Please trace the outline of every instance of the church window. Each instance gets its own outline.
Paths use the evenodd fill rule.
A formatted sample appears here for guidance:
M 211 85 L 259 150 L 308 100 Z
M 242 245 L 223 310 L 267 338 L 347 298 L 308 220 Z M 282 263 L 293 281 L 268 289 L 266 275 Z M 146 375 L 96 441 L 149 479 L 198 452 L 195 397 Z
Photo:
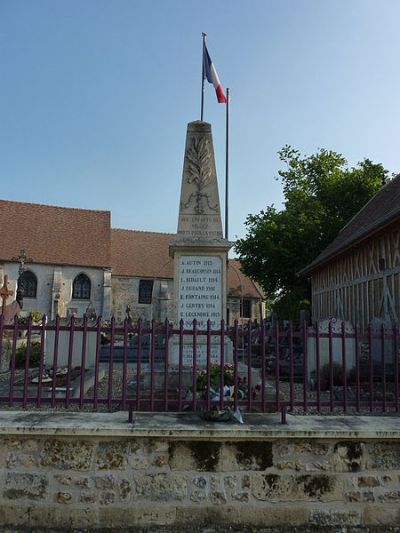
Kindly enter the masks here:
M 90 299 L 91 284 L 89 278 L 84 274 L 80 274 L 73 280 L 73 290 L 72 299 Z
M 250 299 L 243 299 L 241 303 L 241 312 L 240 314 L 242 318 L 251 318 L 252 302 Z
M 37 279 L 34 273 L 30 271 L 24 271 L 18 280 L 18 288 L 21 288 L 23 291 L 23 296 L 27 298 L 36 298 L 37 292 Z
M 139 285 L 139 296 L 138 303 L 145 304 L 150 304 L 152 303 L 153 281 L 154 280 L 140 280 Z

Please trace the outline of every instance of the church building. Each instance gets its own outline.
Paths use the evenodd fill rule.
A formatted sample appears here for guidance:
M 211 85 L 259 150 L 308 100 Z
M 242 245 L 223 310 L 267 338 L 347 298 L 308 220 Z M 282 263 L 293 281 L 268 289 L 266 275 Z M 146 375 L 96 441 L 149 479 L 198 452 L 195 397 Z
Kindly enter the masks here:
M 0 200 L 0 226 L 2 230 L 2 245 L 0 255 L 0 284 L 8 275 L 8 288 L 15 292 L 17 285 L 24 288 L 24 304 L 23 315 L 36 309 L 53 320 L 57 314 L 62 317 L 73 315 L 80 317 L 85 313 L 90 317 L 99 316 L 109 319 L 113 314 L 119 322 L 125 318 L 127 305 L 131 310 L 131 318 L 161 321 L 172 316 L 174 304 L 174 273 L 173 260 L 169 255 L 169 246 L 175 235 L 171 234 L 111 228 L 111 213 L 107 211 L 86 210 L 4 200 Z M 238 260 L 228 260 L 228 291 L 227 295 L 228 317 L 230 324 L 236 319 L 242 322 L 251 319 L 260 319 L 263 315 L 264 298 L 261 289 L 241 272 Z

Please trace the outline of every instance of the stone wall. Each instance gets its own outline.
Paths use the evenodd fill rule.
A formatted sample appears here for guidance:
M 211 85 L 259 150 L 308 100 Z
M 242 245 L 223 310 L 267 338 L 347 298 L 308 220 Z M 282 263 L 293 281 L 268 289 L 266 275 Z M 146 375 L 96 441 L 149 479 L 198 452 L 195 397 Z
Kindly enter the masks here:
M 51 320 L 57 313 L 63 317 L 68 316 L 68 311 L 74 309 L 78 317 L 82 317 L 89 306 L 94 309 L 97 315 L 101 315 L 105 318 L 109 318 L 110 302 L 110 296 L 106 296 L 106 273 L 103 268 L 78 267 L 34 264 L 28 263 L 25 269 L 34 273 L 37 278 L 37 298 L 24 298 L 22 316 L 27 315 L 33 310 L 39 310 L 42 314 L 46 314 Z M 75 277 L 82 273 L 89 277 L 91 284 L 91 299 L 79 300 L 72 299 L 72 288 Z M 18 263 L 5 263 L 0 266 L 0 279 L 2 284 L 4 274 L 8 274 L 9 288 L 14 291 L 14 296 L 8 303 L 14 299 L 18 276 Z
M 259 526 L 315 524 L 320 525 L 396 525 L 400 518 L 400 441 L 316 439 L 298 439 L 294 438 L 254 440 L 242 439 L 236 441 L 206 440 L 126 436 L 110 438 L 93 435 L 80 436 L 28 435 L 20 436 L 2 436 L 0 442 L 0 525 L 74 528 L 146 526 L 154 524 L 172 525 L 199 524 L 243 524 Z

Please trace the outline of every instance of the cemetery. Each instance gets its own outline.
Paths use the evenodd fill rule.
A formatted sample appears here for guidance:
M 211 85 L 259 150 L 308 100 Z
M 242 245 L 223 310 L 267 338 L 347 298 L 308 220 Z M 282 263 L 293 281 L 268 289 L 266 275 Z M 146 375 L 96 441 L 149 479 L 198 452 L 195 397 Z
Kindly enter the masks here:
M 220 525 L 280 526 L 312 524 L 316 526 L 389 525 L 397 524 L 400 474 L 399 409 L 399 333 L 396 323 L 377 317 L 364 328 L 338 317 L 295 323 L 278 318 L 228 322 L 228 252 L 232 243 L 223 236 L 211 129 L 211 125 L 202 121 L 188 123 L 177 230 L 168 247 L 174 271 L 173 297 L 169 305 L 170 315 L 164 320 L 133 318 L 128 305 L 124 319 L 104 319 L 91 310 L 82 316 L 20 317 L 24 299 L 10 290 L 5 274 L 1 290 L 2 308 L 0 319 L 0 406 L 3 415 L 0 427 L 1 524 L 28 527 L 105 528 L 167 526 L 187 527 L 192 523 Z M 24 260 L 22 256 L 20 278 L 24 273 Z M 87 290 L 82 276 L 80 290 Z

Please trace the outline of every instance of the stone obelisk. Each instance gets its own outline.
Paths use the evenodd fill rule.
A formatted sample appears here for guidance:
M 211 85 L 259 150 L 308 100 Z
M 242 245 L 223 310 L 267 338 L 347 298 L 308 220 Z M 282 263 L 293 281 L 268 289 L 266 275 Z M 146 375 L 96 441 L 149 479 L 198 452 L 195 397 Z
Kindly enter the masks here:
M 219 196 L 211 129 L 211 124 L 201 121 L 188 123 L 187 131 L 180 199 L 178 225 L 176 238 L 170 243 L 170 255 L 174 259 L 175 325 L 183 319 L 185 329 L 192 329 L 195 318 L 199 330 L 207 329 L 207 320 L 211 321 L 212 329 L 220 329 L 221 320 L 226 318 L 227 294 L 227 253 L 232 244 L 223 237 Z

